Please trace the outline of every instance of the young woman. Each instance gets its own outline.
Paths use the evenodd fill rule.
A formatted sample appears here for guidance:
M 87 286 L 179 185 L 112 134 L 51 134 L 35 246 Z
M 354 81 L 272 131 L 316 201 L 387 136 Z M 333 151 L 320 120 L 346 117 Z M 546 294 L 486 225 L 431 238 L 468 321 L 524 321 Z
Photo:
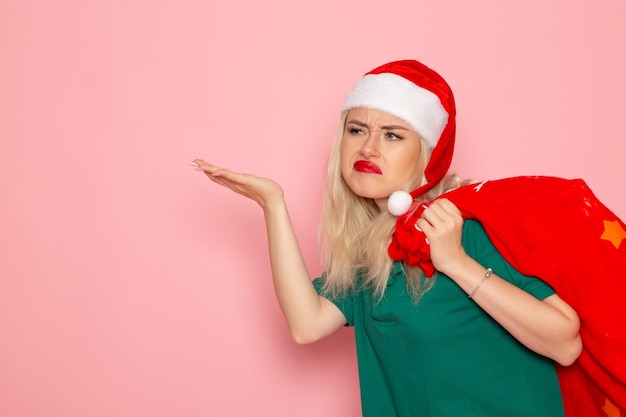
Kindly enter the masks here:
M 346 325 L 355 327 L 363 416 L 412 416 L 562 416 L 564 412 L 554 361 L 564 366 L 573 363 L 581 351 L 578 315 L 543 281 L 520 274 L 497 252 L 478 221 L 464 220 L 456 206 L 444 198 L 438 198 L 427 207 L 414 227 L 425 234 L 436 274 L 427 279 L 419 268 L 391 260 L 388 249 L 396 222 L 396 215 L 406 211 L 388 200 L 396 190 L 412 191 L 409 205 L 432 200 L 459 183 L 455 177 L 446 175 L 451 160 L 455 131 L 455 111 L 453 95 L 447 83 L 436 72 L 416 61 L 399 61 L 383 65 L 365 75 L 348 95 L 329 161 L 326 194 L 321 226 L 324 238 L 325 275 L 312 281 L 301 256 L 280 185 L 268 179 L 229 171 L 198 159 L 191 163 L 213 181 L 256 201 L 264 210 L 275 291 L 294 340 L 298 343 L 312 343 L 329 335 Z

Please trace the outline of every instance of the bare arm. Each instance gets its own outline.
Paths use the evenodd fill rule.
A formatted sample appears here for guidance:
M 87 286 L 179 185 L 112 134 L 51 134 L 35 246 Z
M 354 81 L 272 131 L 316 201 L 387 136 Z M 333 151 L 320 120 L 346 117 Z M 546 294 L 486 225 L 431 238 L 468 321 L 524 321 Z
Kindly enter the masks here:
M 345 325 L 346 319 L 337 307 L 325 298 L 318 295 L 312 283 L 299 246 L 285 202 L 282 188 L 276 183 L 268 179 L 234 172 L 214 166 L 199 159 L 193 161 L 212 181 L 256 201 L 263 209 L 266 225 L 270 259 L 275 291 L 280 306 L 285 317 L 293 339 L 298 343 L 311 343 L 329 335 Z
M 538 353 L 551 358 L 562 365 L 568 365 L 574 362 L 581 352 L 582 344 L 579 333 L 580 323 L 576 312 L 556 294 L 540 300 L 494 274 L 479 287 L 472 299 L 517 339 L 527 347 Z M 438 199 L 426 210 L 416 224 L 425 232 L 430 243 L 432 260 L 436 268 L 450 277 L 467 293 L 471 294 L 486 273 L 486 269 L 466 254 L 461 243 L 463 220 L 460 213 L 454 204 L 444 199 Z

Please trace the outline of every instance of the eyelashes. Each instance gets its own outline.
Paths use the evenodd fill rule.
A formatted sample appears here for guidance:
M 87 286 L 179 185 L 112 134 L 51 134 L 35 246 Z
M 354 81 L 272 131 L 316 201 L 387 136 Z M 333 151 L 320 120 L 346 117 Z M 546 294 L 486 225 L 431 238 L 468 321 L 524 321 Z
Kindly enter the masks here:
M 390 140 L 400 140 L 404 139 L 404 137 L 390 131 L 386 131 L 385 133 L 385 137 Z M 347 130 L 349 134 L 354 135 L 362 135 L 366 133 L 362 130 L 362 129 L 354 127 L 347 127 Z
M 387 132 L 385 136 L 392 140 L 401 140 L 405 138 L 403 137 L 391 132 Z

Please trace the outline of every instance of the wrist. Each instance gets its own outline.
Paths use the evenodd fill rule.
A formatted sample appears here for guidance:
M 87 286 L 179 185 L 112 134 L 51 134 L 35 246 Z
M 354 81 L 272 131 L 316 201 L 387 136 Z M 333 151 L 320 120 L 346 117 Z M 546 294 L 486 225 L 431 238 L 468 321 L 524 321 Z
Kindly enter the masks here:
M 282 195 L 265 201 L 262 205 L 263 210 L 266 217 L 270 216 L 274 213 L 283 212 L 287 210 L 286 203 Z
M 471 298 L 478 293 L 479 288 L 485 284 L 490 278 L 494 276 L 493 270 L 483 266 L 473 259 L 468 256 L 464 262 L 460 262 L 456 264 L 451 268 L 446 271 L 441 271 L 451 279 L 468 294 Z
M 436 265 L 436 269 L 440 272 L 448 276 L 456 281 L 455 277 L 459 277 L 465 273 L 474 266 L 477 262 L 471 258 L 463 252 L 463 253 L 453 258 L 451 258 L 444 263 L 440 262 Z

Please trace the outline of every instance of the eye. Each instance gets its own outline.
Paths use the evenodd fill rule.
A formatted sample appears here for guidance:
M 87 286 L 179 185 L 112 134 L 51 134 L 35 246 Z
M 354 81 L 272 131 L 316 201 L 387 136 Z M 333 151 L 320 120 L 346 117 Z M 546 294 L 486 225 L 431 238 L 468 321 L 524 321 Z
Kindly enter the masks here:
M 397 140 L 401 140 L 405 138 L 393 132 L 388 131 L 386 134 L 386 136 L 389 140 L 393 140 L 393 141 Z
M 350 134 L 355 135 L 359 135 L 363 134 L 363 130 L 359 128 L 355 127 L 348 127 L 347 129 Z

